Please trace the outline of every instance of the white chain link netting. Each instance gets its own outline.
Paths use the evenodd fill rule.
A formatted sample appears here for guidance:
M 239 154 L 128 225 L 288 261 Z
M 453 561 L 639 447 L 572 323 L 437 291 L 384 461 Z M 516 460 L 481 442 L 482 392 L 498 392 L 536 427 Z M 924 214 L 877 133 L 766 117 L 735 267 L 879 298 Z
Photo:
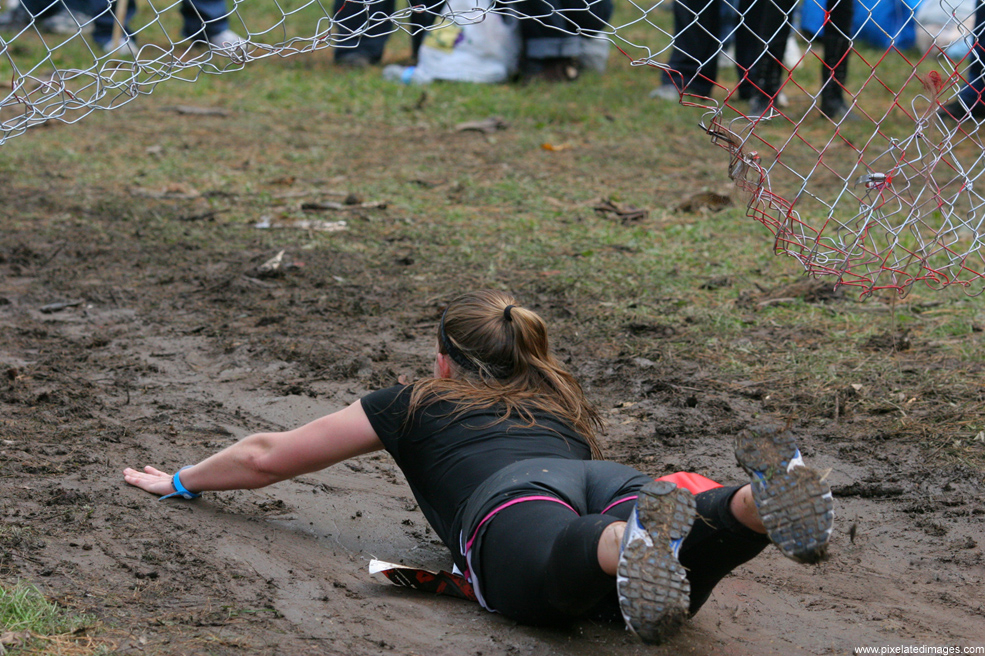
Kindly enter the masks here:
M 971 0 L 675 0 L 645 4 L 620 0 L 615 13 L 609 0 L 471 0 L 466 11 L 452 11 L 440 0 L 389 11 L 393 0 L 292 0 L 178 0 L 174 1 L 20 0 L 0 16 L 0 144 L 48 120 L 76 122 L 94 110 L 121 106 L 172 77 L 186 81 L 238 69 L 251 61 L 330 48 L 354 48 L 362 35 L 446 30 L 482 21 L 487 13 L 511 16 L 542 27 L 527 49 L 528 57 L 541 56 L 557 34 L 559 53 L 573 54 L 564 44 L 566 37 L 611 42 L 631 65 L 661 68 L 663 83 L 646 102 L 671 101 L 702 108 L 700 127 L 728 153 L 728 174 L 748 200 L 749 213 L 775 234 L 775 250 L 796 257 L 811 274 L 833 276 L 833 282 L 856 286 L 862 295 L 887 287 L 905 293 L 918 280 L 938 289 L 955 284 L 976 295 L 985 289 L 983 182 L 985 152 L 978 126 L 985 120 L 976 13 L 985 27 L 985 11 Z

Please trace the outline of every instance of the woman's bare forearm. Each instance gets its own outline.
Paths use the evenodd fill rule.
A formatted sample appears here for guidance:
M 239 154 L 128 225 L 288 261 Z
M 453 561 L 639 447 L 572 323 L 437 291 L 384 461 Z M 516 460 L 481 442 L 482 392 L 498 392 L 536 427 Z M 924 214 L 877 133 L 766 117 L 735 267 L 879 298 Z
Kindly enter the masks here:
M 239 489 L 255 489 L 303 474 L 319 470 L 346 459 L 380 449 L 382 446 L 359 401 L 342 410 L 290 431 L 253 434 L 196 464 L 181 471 L 180 480 L 185 489 L 194 492 Z M 172 475 L 149 466 L 140 471 L 128 468 L 123 472 L 126 482 L 152 493 L 164 495 L 173 492 Z
M 278 439 L 283 439 L 284 434 L 268 433 L 259 433 L 251 435 L 181 472 L 181 481 L 187 489 L 198 492 L 208 490 L 254 489 L 264 487 L 291 477 L 289 473 L 279 473 L 265 470 L 263 466 Z

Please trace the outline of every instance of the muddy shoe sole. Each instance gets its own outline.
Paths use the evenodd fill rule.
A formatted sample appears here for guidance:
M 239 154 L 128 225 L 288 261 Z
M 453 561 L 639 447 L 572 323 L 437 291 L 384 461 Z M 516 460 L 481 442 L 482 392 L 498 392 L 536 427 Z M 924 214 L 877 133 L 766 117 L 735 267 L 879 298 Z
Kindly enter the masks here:
M 617 589 L 621 611 L 627 627 L 645 643 L 659 644 L 677 633 L 688 616 L 690 586 L 685 569 L 679 562 L 677 556 L 681 543 L 689 532 L 695 516 L 695 500 L 690 492 L 667 481 L 653 481 L 640 490 L 636 506 L 627 522 L 617 573 Z
M 737 461 L 750 476 L 754 501 L 771 540 L 785 556 L 799 562 L 811 564 L 819 562 L 827 557 L 827 549 L 833 526 L 833 498 L 829 487 L 814 470 L 805 466 L 792 434 L 769 427 L 741 431 L 737 438 L 735 452 Z

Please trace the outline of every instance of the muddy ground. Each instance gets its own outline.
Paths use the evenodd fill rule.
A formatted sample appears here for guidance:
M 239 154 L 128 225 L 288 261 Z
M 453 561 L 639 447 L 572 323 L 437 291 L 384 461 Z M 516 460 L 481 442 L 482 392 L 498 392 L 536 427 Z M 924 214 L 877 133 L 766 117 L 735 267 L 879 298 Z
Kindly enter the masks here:
M 749 381 L 730 375 L 712 361 L 672 356 L 661 342 L 689 339 L 686 325 L 628 326 L 602 335 L 589 319 L 596 308 L 575 308 L 558 290 L 505 273 L 500 286 L 521 290 L 520 298 L 554 325 L 558 349 L 605 412 L 610 429 L 604 445 L 609 456 L 656 475 L 689 469 L 725 482 L 741 480 L 730 450 L 731 436 L 756 417 L 790 417 L 808 459 L 829 473 L 839 516 L 830 560 L 815 569 L 796 565 L 769 551 L 724 580 L 700 615 L 667 647 L 642 647 L 619 626 L 585 622 L 562 631 L 519 626 L 472 603 L 399 589 L 367 574 L 369 558 L 447 569 L 451 561 L 424 521 L 400 473 L 386 454 L 372 455 L 260 491 L 211 493 L 194 502 L 161 502 L 122 483 L 122 468 L 152 464 L 169 470 L 191 463 L 253 431 L 287 428 L 340 408 L 379 386 L 428 375 L 436 321 L 444 302 L 471 280 L 457 271 L 426 275 L 398 242 L 388 263 L 330 245 L 316 257 L 296 249 L 285 256 L 305 265 L 267 278 L 256 267 L 277 252 L 259 239 L 228 248 L 213 216 L 187 209 L 168 212 L 119 188 L 65 194 L 61 185 L 0 185 L 3 213 L 0 268 L 0 581 L 31 581 L 60 603 L 100 619 L 92 634 L 96 642 L 122 654 L 572 654 L 850 654 L 855 647 L 912 644 L 965 646 L 985 643 L 983 473 L 897 430 L 896 418 L 854 402 L 848 384 L 833 413 L 786 412 L 802 391 L 786 380 Z M 926 421 L 940 422 L 955 405 L 982 404 L 982 388 L 973 386 L 938 398 Z M 916 379 L 931 368 L 955 366 L 914 348 L 892 355 Z M 755 339 L 786 349 L 798 337 L 758 327 Z M 129 216 L 153 218 L 124 220 L 108 197 L 124 198 Z M 448 152 L 470 135 L 448 135 Z

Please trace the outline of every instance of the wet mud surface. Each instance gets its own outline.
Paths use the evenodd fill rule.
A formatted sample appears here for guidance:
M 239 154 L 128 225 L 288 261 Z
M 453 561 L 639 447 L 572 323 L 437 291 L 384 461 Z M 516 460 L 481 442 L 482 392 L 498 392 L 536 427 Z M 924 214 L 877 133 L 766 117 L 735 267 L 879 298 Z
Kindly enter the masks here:
M 607 417 L 606 455 L 655 475 L 692 470 L 726 483 L 743 480 L 731 454 L 731 436 L 751 422 L 806 407 L 791 423 L 808 460 L 827 474 L 836 498 L 837 521 L 830 560 L 815 568 L 795 565 L 771 549 L 724 580 L 706 606 L 670 645 L 644 648 L 619 626 L 586 622 L 564 629 L 525 628 L 466 602 L 401 590 L 367 574 L 369 558 L 447 569 L 452 562 L 428 527 L 400 473 L 386 454 L 375 454 L 260 491 L 210 493 L 195 502 L 162 502 L 122 483 L 122 468 L 150 464 L 169 470 L 194 462 L 252 432 L 292 427 L 353 402 L 369 390 L 429 374 L 439 309 L 467 279 L 418 280 L 396 265 L 382 269 L 345 250 L 315 257 L 290 252 L 306 265 L 279 276 L 261 276 L 256 268 L 276 252 L 262 245 L 233 252 L 178 238 L 165 243 L 132 224 L 92 215 L 86 222 L 63 219 L 35 232 L 22 227 L 5 232 L 0 253 L 0 580 L 34 582 L 60 604 L 101 618 L 96 637 L 123 654 L 427 654 L 431 655 L 552 654 L 845 654 L 860 646 L 911 644 L 977 644 L 985 641 L 983 473 L 897 431 L 895 418 L 857 401 L 850 385 L 830 399 L 800 398 L 788 381 L 750 381 L 730 377 L 713 362 L 682 359 L 660 345 L 686 334 L 686 325 L 626 325 L 621 336 L 593 334 L 563 297 L 527 285 L 520 297 L 555 326 L 555 345 Z M 939 423 L 958 405 L 982 403 L 980 387 L 943 397 L 923 421 Z M 942 364 L 892 340 L 871 347 L 899 351 L 914 374 Z M 648 351 L 625 353 L 610 345 L 628 336 L 648 341 Z M 779 330 L 755 336 L 780 347 L 793 338 Z M 7 189 L 6 202 L 29 202 Z M 53 202 L 53 216 L 65 210 L 64 201 Z

